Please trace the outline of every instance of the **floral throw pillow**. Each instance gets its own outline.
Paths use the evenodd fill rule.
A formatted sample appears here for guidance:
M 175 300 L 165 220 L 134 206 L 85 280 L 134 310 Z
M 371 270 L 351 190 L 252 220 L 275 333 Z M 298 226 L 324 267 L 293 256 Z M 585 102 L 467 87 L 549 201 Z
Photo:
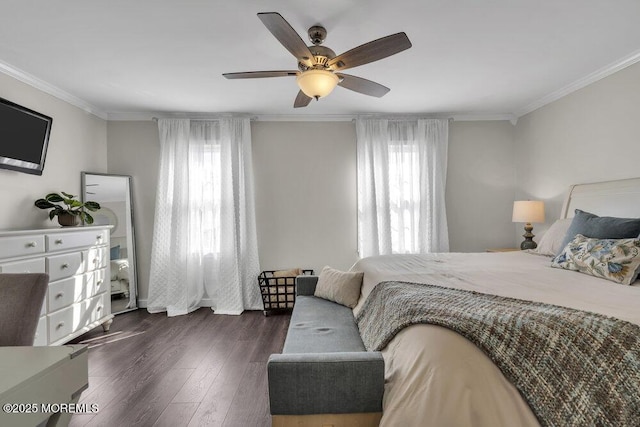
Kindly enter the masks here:
M 579 234 L 553 259 L 551 266 L 580 272 L 613 281 L 622 284 L 629 285 L 635 281 L 640 271 L 640 239 L 636 238 L 622 239 L 603 239 L 589 238 Z

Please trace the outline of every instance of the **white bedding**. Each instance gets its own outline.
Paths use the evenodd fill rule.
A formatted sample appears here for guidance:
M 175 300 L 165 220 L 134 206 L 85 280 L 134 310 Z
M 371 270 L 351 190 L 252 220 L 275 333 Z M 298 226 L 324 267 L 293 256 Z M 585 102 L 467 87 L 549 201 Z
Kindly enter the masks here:
M 414 325 L 400 332 L 382 352 L 385 362 L 385 391 L 381 426 L 538 426 L 538 422 L 522 397 L 484 353 L 463 337 L 442 327 L 431 325 Z M 576 272 L 551 268 L 549 258 L 522 252 L 465 254 L 453 253 L 418 255 L 392 255 L 366 258 L 357 262 L 351 270 L 364 272 L 362 294 L 353 314 L 358 313 L 370 291 L 378 282 L 392 280 L 425 283 L 548 303 L 590 311 L 640 324 L 640 286 L 625 286 Z
M 128 285 L 129 279 L 129 264 L 127 259 L 118 259 L 114 260 L 111 260 L 110 264 L 111 280 L 113 281 L 118 280 L 122 280 L 127 282 Z

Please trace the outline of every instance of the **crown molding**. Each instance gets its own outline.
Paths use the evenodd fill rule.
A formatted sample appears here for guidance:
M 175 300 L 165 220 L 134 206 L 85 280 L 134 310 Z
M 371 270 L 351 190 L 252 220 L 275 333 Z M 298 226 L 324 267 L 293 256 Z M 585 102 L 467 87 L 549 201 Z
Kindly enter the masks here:
M 149 112 L 108 112 L 107 115 L 107 121 L 151 121 L 156 118 L 160 117 L 164 117 L 164 115 L 159 113 Z
M 0 62 L 0 72 L 14 78 L 39 90 L 79 108 L 102 119 L 107 120 L 108 116 L 106 112 L 87 102 L 82 99 L 77 97 L 18 68 L 1 61 Z
M 149 112 L 110 112 L 108 115 L 108 121 L 156 121 L 159 119 L 179 119 L 202 120 L 216 120 L 222 117 L 247 117 L 252 120 L 256 120 L 257 116 L 247 113 L 230 113 L 226 112 L 216 113 L 188 112 L 175 112 L 171 113 Z
M 323 115 L 299 114 L 255 114 L 255 121 L 276 122 L 338 122 L 351 121 L 357 116 L 353 114 L 327 114 Z
M 164 113 L 142 112 L 110 112 L 108 115 L 108 121 L 148 121 L 155 120 L 159 118 L 175 118 L 206 119 L 217 118 L 223 115 L 232 115 L 236 116 L 241 115 L 250 116 L 253 121 L 274 122 L 339 122 L 352 121 L 358 117 L 375 116 L 390 118 L 448 118 L 457 121 L 511 121 L 514 125 L 517 118 L 513 114 L 503 113 L 490 114 L 482 113 L 446 114 L 340 114 L 322 115 L 300 114 L 259 114 L 243 113 L 239 114 L 223 113 Z
M 262 114 L 240 113 L 236 114 L 228 113 L 193 113 L 177 112 L 173 113 L 133 112 L 110 112 L 108 115 L 108 120 L 113 121 L 145 121 L 156 120 L 159 118 L 175 118 L 206 119 L 217 118 L 223 115 L 248 116 L 255 121 L 295 122 L 308 121 L 351 121 L 357 116 L 353 115 L 314 115 L 292 114 Z
M 527 105 L 513 113 L 516 119 L 572 93 L 587 86 L 613 74 L 640 61 L 640 49 L 617 61 L 606 66 L 577 80 L 570 84 L 543 97 Z
M 636 63 L 640 62 L 640 49 L 625 57 L 579 79 L 568 85 L 545 96 L 511 113 L 499 113 L 491 114 L 474 112 L 450 114 L 442 113 L 433 116 L 451 118 L 456 121 L 509 121 L 515 126 L 519 118 L 546 105 L 613 74 Z M 81 109 L 102 119 L 110 121 L 150 121 L 158 117 L 184 117 L 205 119 L 221 115 L 217 113 L 178 113 L 136 112 L 107 112 L 81 99 L 16 67 L 0 61 L 0 73 L 5 74 Z M 325 122 L 348 121 L 354 120 L 360 114 L 334 114 L 322 115 L 300 114 L 254 114 L 248 113 L 255 121 L 294 122 Z M 417 116 L 425 117 L 425 115 L 411 114 Z M 392 117 L 396 114 L 388 114 Z
M 226 113 L 193 113 L 177 112 L 173 113 L 143 112 L 110 112 L 108 115 L 108 121 L 147 121 L 156 120 L 159 118 L 187 118 L 197 120 L 215 119 L 225 115 L 242 116 L 249 116 L 253 121 L 296 122 L 323 121 L 351 121 L 357 116 L 353 115 L 313 115 L 291 114 L 262 114 L 240 113 L 236 114 Z
M 480 113 L 462 113 L 460 114 L 451 114 L 450 117 L 455 121 L 510 121 L 514 126 L 517 121 L 517 117 L 510 113 L 498 113 L 494 114 Z

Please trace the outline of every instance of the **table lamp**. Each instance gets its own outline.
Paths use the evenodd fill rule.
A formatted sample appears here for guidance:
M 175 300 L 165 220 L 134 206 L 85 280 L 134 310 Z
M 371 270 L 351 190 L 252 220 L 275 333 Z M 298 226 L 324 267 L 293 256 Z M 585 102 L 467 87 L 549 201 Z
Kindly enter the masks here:
M 512 220 L 514 222 L 524 222 L 525 224 L 524 229 L 526 233 L 522 235 L 525 239 L 520 246 L 520 250 L 530 249 L 534 249 L 537 247 L 537 243 L 531 239 L 535 236 L 531 233 L 534 227 L 530 223 L 541 223 L 545 221 L 544 205 L 544 201 L 514 201 Z

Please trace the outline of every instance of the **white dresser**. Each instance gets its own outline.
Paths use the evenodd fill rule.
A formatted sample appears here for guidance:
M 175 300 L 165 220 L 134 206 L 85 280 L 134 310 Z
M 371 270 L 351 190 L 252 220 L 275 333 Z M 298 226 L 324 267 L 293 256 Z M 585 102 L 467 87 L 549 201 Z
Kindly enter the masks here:
M 49 274 L 50 282 L 43 306 L 34 345 L 61 345 L 101 324 L 107 332 L 113 320 L 109 288 L 110 281 L 109 264 L 109 231 L 111 226 L 88 226 L 67 228 L 34 230 L 0 231 L 0 273 L 11 273 L 40 272 Z

